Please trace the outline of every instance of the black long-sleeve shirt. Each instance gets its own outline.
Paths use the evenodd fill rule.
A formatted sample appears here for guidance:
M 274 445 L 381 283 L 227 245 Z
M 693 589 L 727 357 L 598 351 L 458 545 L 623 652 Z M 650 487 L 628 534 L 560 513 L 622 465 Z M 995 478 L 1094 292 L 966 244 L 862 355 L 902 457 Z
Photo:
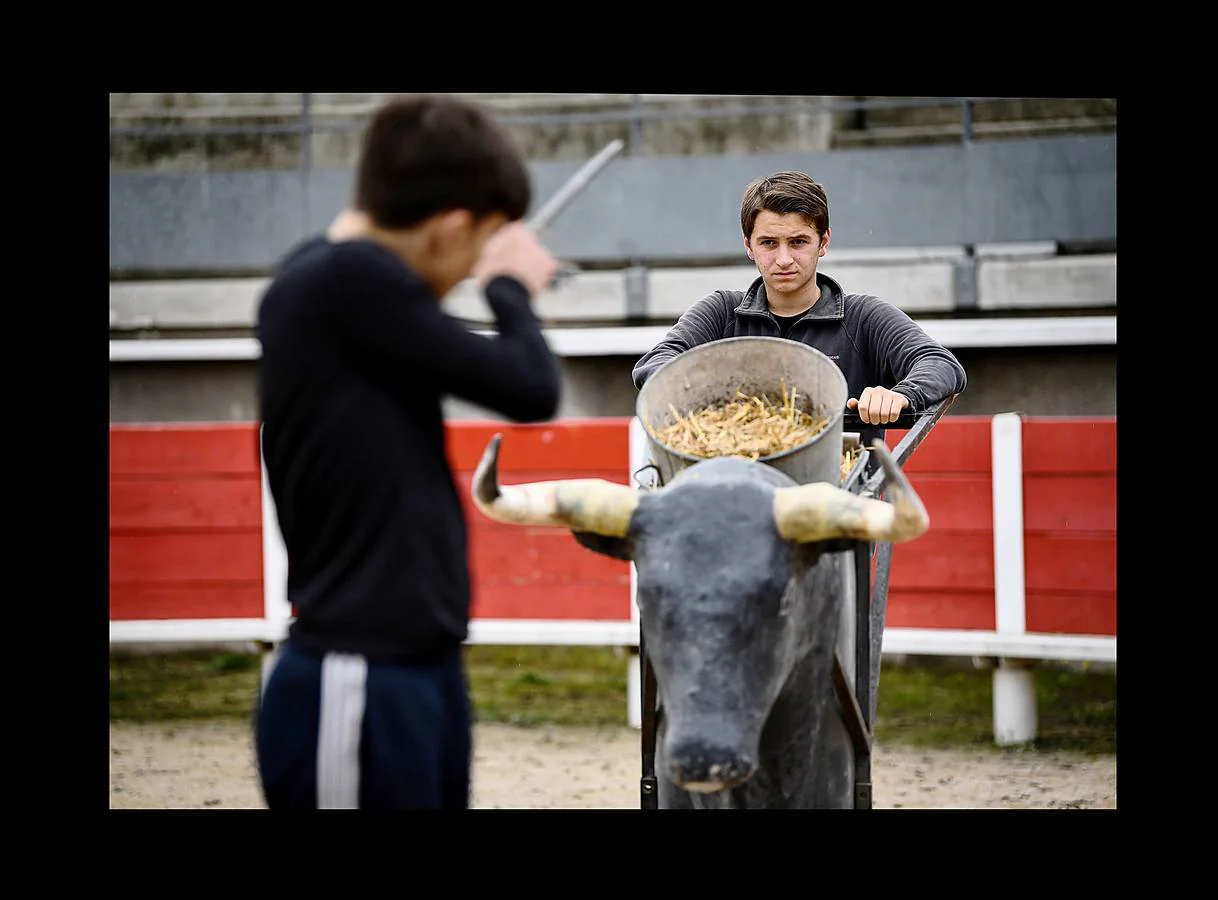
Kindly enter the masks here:
M 470 598 L 465 519 L 446 452 L 441 396 L 449 393 L 521 422 L 545 420 L 555 414 L 561 392 L 558 368 L 521 282 L 503 275 L 487 284 L 486 294 L 499 334 L 490 338 L 472 332 L 442 311 L 433 291 L 393 253 L 372 241 L 331 242 L 316 236 L 286 254 L 259 305 L 257 328 L 262 347 L 259 382 L 264 460 L 288 559 L 288 598 L 296 613 L 288 640 L 298 646 L 365 654 L 372 658 L 410 660 L 430 657 L 467 638 Z
M 905 312 L 889 302 L 870 295 L 847 294 L 835 280 L 821 273 L 816 275 L 821 294 L 817 302 L 794 323 L 786 337 L 819 349 L 838 365 L 846 379 L 850 397 L 858 398 L 865 387 L 882 386 L 907 396 L 912 413 L 923 413 L 949 396 L 965 390 L 967 375 L 955 355 L 925 333 Z M 724 338 L 743 336 L 781 336 L 779 325 L 770 312 L 763 279 L 757 277 L 747 291 L 718 290 L 697 301 L 677 320 L 664 339 L 639 359 L 632 370 L 632 380 L 639 390 L 655 371 L 681 353 L 697 345 Z M 884 439 L 887 430 L 881 426 L 863 426 L 858 430 L 865 445 L 875 438 Z

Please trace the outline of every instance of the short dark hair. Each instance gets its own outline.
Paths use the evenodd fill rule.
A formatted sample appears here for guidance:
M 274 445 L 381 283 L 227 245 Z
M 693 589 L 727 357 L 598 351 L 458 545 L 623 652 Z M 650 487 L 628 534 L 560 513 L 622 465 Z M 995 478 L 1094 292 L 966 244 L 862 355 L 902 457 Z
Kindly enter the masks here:
M 512 221 L 524 218 L 531 200 L 531 182 L 522 154 L 509 133 L 485 109 L 467 99 L 446 95 L 412 94 L 391 98 L 374 113 L 364 133 L 356 180 L 355 207 L 368 214 L 375 225 L 385 228 L 412 228 L 435 213 L 456 209 L 469 209 L 478 219 L 498 211 Z
M 751 238 L 757 216 L 763 210 L 781 214 L 798 213 L 811 223 L 822 238 L 829 228 L 829 212 L 827 196 L 824 187 L 805 173 L 796 171 L 785 171 L 754 180 L 745 190 L 741 208 L 741 227 L 745 239 Z

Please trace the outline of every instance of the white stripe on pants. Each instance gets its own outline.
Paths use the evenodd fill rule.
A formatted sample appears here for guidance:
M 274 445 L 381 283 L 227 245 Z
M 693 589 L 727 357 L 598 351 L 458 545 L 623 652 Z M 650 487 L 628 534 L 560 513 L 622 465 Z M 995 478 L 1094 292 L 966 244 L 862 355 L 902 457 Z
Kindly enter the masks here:
M 367 662 L 363 655 L 332 652 L 325 654 L 322 664 L 320 719 L 317 754 L 317 796 L 319 809 L 356 809 L 359 805 L 359 757 L 360 735 L 365 706 Z

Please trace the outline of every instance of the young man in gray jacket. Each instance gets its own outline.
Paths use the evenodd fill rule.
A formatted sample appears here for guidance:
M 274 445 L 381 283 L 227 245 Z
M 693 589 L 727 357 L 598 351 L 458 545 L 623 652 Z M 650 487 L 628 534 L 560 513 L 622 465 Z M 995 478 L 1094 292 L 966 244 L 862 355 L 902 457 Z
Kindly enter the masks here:
M 802 172 L 786 171 L 756 180 L 746 188 L 741 207 L 741 224 L 745 250 L 761 274 L 746 291 L 719 289 L 696 302 L 680 317 L 662 341 L 638 360 L 631 375 L 637 389 L 662 365 L 692 347 L 724 338 L 744 336 L 784 337 L 815 347 L 836 362 L 845 376 L 849 391 L 847 408 L 858 412 L 863 443 L 885 436 L 884 426 L 896 421 L 901 411 L 923 412 L 966 387 L 966 375 L 959 361 L 898 307 L 875 296 L 845 292 L 837 282 L 816 270 L 830 243 L 828 200 L 824 187 Z

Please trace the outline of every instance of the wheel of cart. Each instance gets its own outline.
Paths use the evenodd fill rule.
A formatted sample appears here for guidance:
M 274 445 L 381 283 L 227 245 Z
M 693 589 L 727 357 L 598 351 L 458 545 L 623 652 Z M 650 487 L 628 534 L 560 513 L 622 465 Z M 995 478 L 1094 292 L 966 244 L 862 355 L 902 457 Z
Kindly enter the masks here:
M 893 545 L 859 541 L 853 549 L 855 567 L 856 655 L 853 685 L 837 657 L 834 661 L 834 684 L 855 749 L 854 794 L 856 809 L 872 809 L 871 747 L 879 680 L 882 642 Z M 644 637 L 639 635 L 641 710 L 641 809 L 658 809 L 658 786 L 655 770 L 655 752 L 659 714 L 655 673 L 648 658 Z M 907 431 L 891 455 L 902 468 L 957 398 L 952 395 L 922 414 L 904 414 L 885 428 Z M 842 452 L 858 450 L 860 455 L 842 486 L 862 496 L 881 497 L 886 483 L 884 469 L 870 466 L 871 454 L 861 445 L 859 431 L 844 431 Z M 846 410 L 843 420 L 844 427 L 863 427 L 857 413 Z M 871 577 L 873 555 L 875 560 L 875 579 Z M 857 602 L 866 596 L 868 603 Z

